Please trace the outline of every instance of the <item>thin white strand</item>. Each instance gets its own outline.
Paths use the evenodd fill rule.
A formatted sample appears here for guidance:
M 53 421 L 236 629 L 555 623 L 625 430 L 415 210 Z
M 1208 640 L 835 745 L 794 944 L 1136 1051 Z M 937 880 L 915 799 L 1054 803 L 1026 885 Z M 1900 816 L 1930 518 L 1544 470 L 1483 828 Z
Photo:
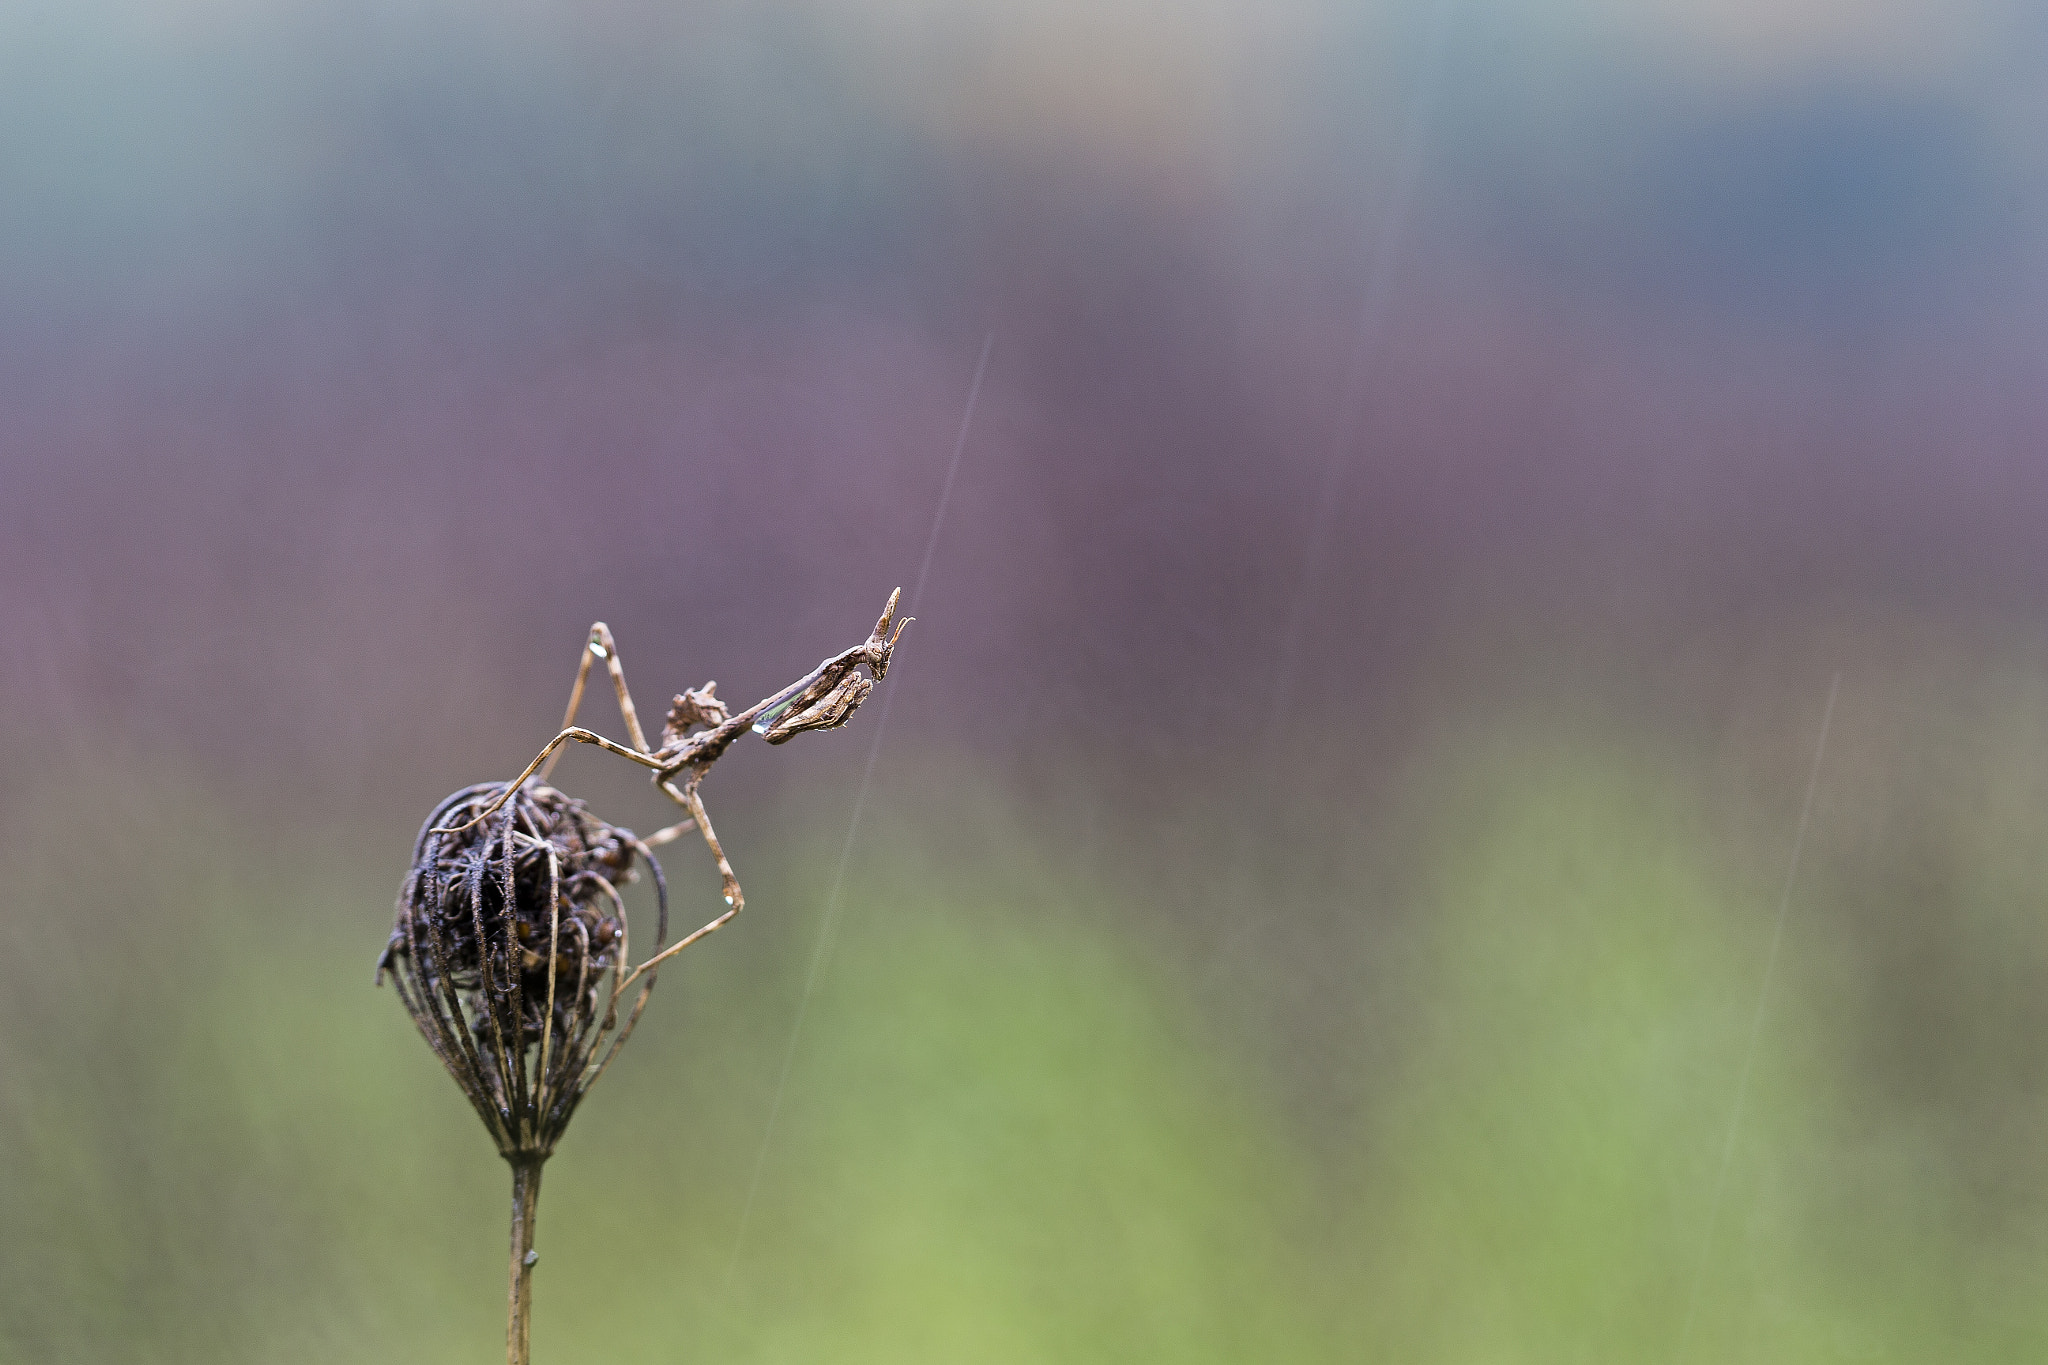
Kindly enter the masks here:
M 1369 248 L 1369 269 L 1349 356 L 1344 389 L 1336 410 L 1328 461 L 1320 483 L 1315 515 L 1304 552 L 1265 725 L 1266 749 L 1283 733 L 1291 712 L 1310 605 L 1334 536 L 1339 494 L 1351 460 L 1357 423 L 1393 284 L 1394 273 L 1420 175 L 1427 132 L 1433 113 L 1456 0 L 1440 0 L 1433 21 L 1418 85 L 1410 103 L 1392 191 Z
M 1761 981 L 1709 1209 L 1699 1262 L 1692 1280 L 1676 1353 L 1678 1359 L 1685 1358 L 1712 1250 L 1746 1104 L 1793 893 L 1816 796 L 1819 778 L 1841 680 L 1840 671 L 1833 675 L 1823 714 L 1786 875 L 1783 883 L 1763 976 Z
M 895 688 L 883 692 L 882 703 L 824 913 L 785 1050 L 762 1139 L 754 1163 L 726 1275 L 726 1292 L 731 1290 L 756 1201 L 811 1000 L 827 960 L 839 912 L 844 881 L 857 840 L 865 806 L 891 712 Z M 905 614 L 914 616 L 924 590 L 976 409 L 994 338 L 992 331 L 985 336 L 920 567 Z
M 1438 0 L 1417 85 L 1409 103 L 1392 190 L 1367 248 L 1368 269 L 1346 368 L 1345 385 L 1335 409 L 1327 461 L 1318 488 L 1313 519 L 1305 545 L 1256 751 L 1271 768 L 1279 762 L 1279 745 L 1292 714 L 1310 611 L 1335 535 L 1341 490 L 1351 462 L 1356 429 L 1391 294 L 1403 236 L 1419 182 L 1429 126 L 1433 116 L 1457 0 Z M 1227 967 L 1238 944 L 1263 923 L 1259 916 L 1234 913 L 1194 976 L 1198 984 L 1206 984 Z M 1252 902 L 1257 875 L 1249 830 L 1242 830 L 1232 862 L 1231 903 L 1241 906 Z

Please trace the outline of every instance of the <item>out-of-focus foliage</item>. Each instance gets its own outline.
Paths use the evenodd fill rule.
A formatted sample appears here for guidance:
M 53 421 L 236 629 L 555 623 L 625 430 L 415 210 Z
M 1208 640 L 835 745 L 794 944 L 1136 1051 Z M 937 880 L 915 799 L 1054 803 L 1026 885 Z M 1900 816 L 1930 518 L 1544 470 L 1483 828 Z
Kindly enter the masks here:
M 1768 864 L 1786 855 L 1791 829 L 1763 820 L 1755 844 L 1699 779 L 1701 755 L 1616 726 L 1540 717 L 1445 732 L 1397 797 L 1413 830 L 1401 903 L 1352 906 L 1382 929 L 1330 939 L 1356 981 L 1357 1057 L 1383 1060 L 1376 1075 L 1274 1077 L 1255 1040 L 1220 1026 L 1179 946 L 1118 908 L 992 794 L 932 767 L 862 843 L 840 917 L 821 940 L 830 848 L 757 871 L 756 908 L 665 977 L 643 1036 L 593 1099 L 545 1179 L 535 1351 L 541 1359 L 804 1361 L 1843 1360 L 2005 1360 L 2038 1347 L 2048 1326 L 2028 1279 L 2045 1214 L 2036 1053 L 2024 1036 L 2048 936 L 2026 911 L 2036 857 L 2023 813 L 2037 748 L 1995 743 L 2035 691 L 1993 681 L 1934 721 L 1940 743 L 1874 744 L 1899 691 L 1846 701 L 1770 995 L 1749 1051 L 1777 908 Z M 83 866 L 53 861 L 63 822 L 110 801 L 84 786 L 7 837 L 27 881 L 5 955 L 7 1088 L 0 1096 L 0 1358 L 41 1361 L 489 1361 L 498 1347 L 505 1176 L 485 1136 L 395 1003 L 367 985 L 384 916 L 363 866 L 237 866 L 218 857 L 247 837 L 203 801 L 128 802 L 135 825 Z M 1358 1092 L 1339 1120 L 1306 1119 L 1287 1088 Z M 1887 920 L 1931 915 L 1945 927 L 1909 964 Z M 814 951 L 818 985 L 787 1048 Z M 1954 823 L 1902 815 L 1932 801 L 1959 814 Z M 1881 833 L 1903 818 L 1916 837 L 1885 849 Z M 1740 734 L 1718 761 L 1745 764 Z
M 1711 857 L 1693 796 L 1669 769 L 1616 750 L 1600 737 L 1564 733 L 1499 745 L 1494 762 L 1460 773 L 1449 817 L 1435 832 L 1404 1025 L 1414 1033 L 1398 1079 L 1367 1116 L 1363 1177 L 1374 1211 L 1352 1224 L 1353 1245 L 1368 1273 L 1370 1341 L 1388 1358 L 1440 1361 L 1697 1358 L 1808 1360 L 1833 1305 L 1814 1295 L 1795 1168 L 1811 1160 L 1812 1125 L 1827 1103 L 1786 1043 L 1805 1002 L 1780 996 L 1760 1043 L 1728 1169 L 1721 1169 L 1772 927 L 1769 916 Z

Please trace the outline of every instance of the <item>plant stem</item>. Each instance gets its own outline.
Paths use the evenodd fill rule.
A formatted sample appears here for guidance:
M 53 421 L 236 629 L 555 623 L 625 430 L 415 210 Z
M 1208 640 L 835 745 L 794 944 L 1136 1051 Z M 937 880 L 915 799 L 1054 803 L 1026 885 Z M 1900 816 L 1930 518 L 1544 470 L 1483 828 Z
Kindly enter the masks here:
M 534 1225 L 544 1157 L 522 1156 L 507 1158 L 512 1168 L 513 1181 L 510 1240 L 508 1345 L 508 1365 L 528 1365 L 532 1293 Z

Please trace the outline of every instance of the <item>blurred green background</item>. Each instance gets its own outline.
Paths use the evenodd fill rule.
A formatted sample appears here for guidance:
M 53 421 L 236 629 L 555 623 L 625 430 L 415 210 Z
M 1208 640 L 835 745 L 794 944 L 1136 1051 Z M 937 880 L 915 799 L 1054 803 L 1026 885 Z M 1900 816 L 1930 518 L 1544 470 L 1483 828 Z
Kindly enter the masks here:
M 415 826 L 445 791 L 514 772 L 553 730 L 589 621 L 611 623 L 644 712 L 709 676 L 746 701 L 861 637 L 890 586 L 925 589 L 895 669 L 847 731 L 725 757 L 705 790 L 748 893 L 748 914 L 679 961 L 545 1173 L 533 1345 L 536 1361 L 2005 1362 L 2048 1357 L 2048 627 L 2046 25 L 2027 4 L 1331 0 L 1197 7 L 838 0 L 776 6 L 25 2 L 0 10 L 0 1362 L 493 1361 L 502 1349 L 507 1173 L 392 995 L 369 984 Z M 668 815 L 632 769 L 580 751 L 557 774 L 609 820 L 648 830 Z M 718 908 L 701 848 L 664 859 L 685 927 Z

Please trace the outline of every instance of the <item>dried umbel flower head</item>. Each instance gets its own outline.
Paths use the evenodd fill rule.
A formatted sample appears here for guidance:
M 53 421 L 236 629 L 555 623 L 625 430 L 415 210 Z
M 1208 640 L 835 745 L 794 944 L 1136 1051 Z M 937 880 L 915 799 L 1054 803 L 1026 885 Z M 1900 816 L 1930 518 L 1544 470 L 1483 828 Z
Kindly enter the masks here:
M 579 1102 L 629 1036 L 652 982 L 651 974 L 622 1026 L 616 1010 L 629 956 L 627 920 L 619 887 L 635 880 L 640 862 L 652 873 L 658 901 L 657 947 L 667 933 L 667 888 L 652 851 L 633 834 L 594 817 L 583 804 L 546 785 L 524 785 L 488 819 L 470 820 L 503 792 L 502 784 L 479 784 L 446 797 L 422 826 L 399 898 L 397 920 L 378 971 L 391 970 L 399 996 L 508 1159 L 549 1155 Z
M 525 1365 L 539 1174 L 580 1102 L 630 1037 L 664 960 L 728 923 L 744 906 L 744 895 L 711 825 L 699 788 L 714 761 L 750 729 L 772 744 L 845 723 L 886 671 L 908 619 L 896 623 L 897 590 L 867 641 L 830 658 L 791 685 L 734 714 L 716 696 L 713 682 L 674 696 L 658 749 L 644 736 L 615 643 L 602 621 L 587 636 L 561 732 L 510 782 L 468 786 L 441 801 L 421 828 L 398 898 L 394 927 L 376 966 L 379 984 L 388 972 L 407 1011 L 487 1126 L 514 1176 L 508 1361 Z M 592 815 L 583 804 L 544 783 L 561 747 L 571 741 L 599 747 L 649 768 L 655 786 L 685 810 L 684 819 L 644 839 Z M 692 831 L 699 833 L 720 875 L 725 909 L 675 944 L 668 944 L 668 890 L 652 849 Z M 602 661 L 611 677 L 630 744 L 620 744 L 575 724 L 593 660 Z M 620 891 L 645 866 L 658 898 L 655 953 L 631 966 L 626 905 Z

